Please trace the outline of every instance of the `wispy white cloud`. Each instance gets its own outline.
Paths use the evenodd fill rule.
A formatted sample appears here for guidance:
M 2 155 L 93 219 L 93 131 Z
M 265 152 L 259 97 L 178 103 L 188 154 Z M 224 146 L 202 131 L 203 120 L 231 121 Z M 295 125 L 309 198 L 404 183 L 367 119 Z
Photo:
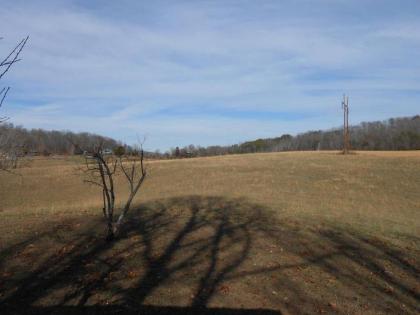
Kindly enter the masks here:
M 43 1 L 32 4 L 19 1 L 4 3 L 6 13 L 0 21 L 1 35 L 7 38 L 0 43 L 0 54 L 6 52 L 16 40 L 27 34 L 32 37 L 24 53 L 24 59 L 7 78 L 7 83 L 14 87 L 4 112 L 15 122 L 30 127 L 83 130 L 99 132 L 130 142 L 139 133 L 149 133 L 149 146 L 164 149 L 177 144 L 222 144 L 264 136 L 275 136 L 285 132 L 299 132 L 311 128 L 326 128 L 339 124 L 339 105 L 341 93 L 346 92 L 351 95 L 354 121 L 385 118 L 376 109 L 391 116 L 418 113 L 420 64 L 415 52 L 420 48 L 419 24 L 412 15 L 420 7 L 414 0 L 399 6 L 387 0 L 378 8 L 374 1 L 349 2 L 320 0 L 315 3 L 311 1 L 268 1 L 261 5 L 248 0 L 239 4 L 233 1 L 143 3 L 135 1 L 124 1 L 116 3 L 90 2 L 59 2 Z M 270 121 L 241 115 L 241 111 L 277 112 Z M 194 115 L 181 116 L 169 114 L 179 108 L 193 109 Z M 286 115 L 310 113 L 300 120 L 288 120 Z M 286 113 L 285 119 L 281 119 L 281 113 Z

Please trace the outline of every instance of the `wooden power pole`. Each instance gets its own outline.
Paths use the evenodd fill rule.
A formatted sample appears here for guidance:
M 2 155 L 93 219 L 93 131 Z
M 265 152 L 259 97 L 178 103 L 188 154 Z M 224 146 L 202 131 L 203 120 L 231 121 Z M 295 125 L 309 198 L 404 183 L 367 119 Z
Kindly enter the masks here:
M 344 95 L 343 96 L 342 107 L 344 114 L 343 134 L 343 152 L 344 154 L 348 154 L 350 149 L 350 144 L 349 125 L 349 117 L 348 119 L 349 111 L 349 97 Z

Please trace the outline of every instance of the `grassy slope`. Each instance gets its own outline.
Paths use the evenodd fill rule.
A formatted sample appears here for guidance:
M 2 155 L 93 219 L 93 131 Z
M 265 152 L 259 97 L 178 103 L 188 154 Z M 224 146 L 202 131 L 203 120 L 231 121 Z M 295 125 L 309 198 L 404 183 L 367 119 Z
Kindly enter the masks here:
M 75 159 L 38 160 L 21 169 L 22 177 L 2 174 L 0 178 L 1 238 L 3 277 L 6 284 L 3 290 L 4 299 L 12 306 L 23 300 L 36 305 L 129 303 L 139 304 L 273 309 L 294 313 L 332 312 L 339 313 L 414 313 L 419 310 L 419 266 L 420 152 L 366 152 L 344 157 L 332 152 L 293 152 L 289 153 L 257 154 L 156 162 L 149 163 L 150 175 L 137 202 L 141 207 L 132 212 L 132 223 L 127 229 L 127 237 L 108 249 L 100 240 L 103 231 L 99 221 L 101 200 L 96 188 L 82 183 Z M 22 287 L 29 278 L 33 290 L 47 286 L 51 292 L 32 296 Z M 59 282 L 47 281 L 36 274 L 57 278 Z M 58 267 L 46 262 L 57 259 Z M 22 288 L 13 293 L 11 287 Z M 64 256 L 75 262 L 65 261 Z M 81 243 L 91 244 L 84 248 Z M 123 186 L 120 193 L 125 194 Z

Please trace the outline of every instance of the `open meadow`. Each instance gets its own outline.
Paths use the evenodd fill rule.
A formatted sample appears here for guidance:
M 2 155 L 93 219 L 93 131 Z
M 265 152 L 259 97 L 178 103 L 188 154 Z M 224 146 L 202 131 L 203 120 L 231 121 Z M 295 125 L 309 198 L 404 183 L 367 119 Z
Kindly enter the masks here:
M 0 307 L 10 313 L 30 313 L 71 314 L 88 313 L 115 314 L 132 311 L 144 314 L 390 314 L 419 314 L 420 307 L 420 151 L 392 152 L 359 152 L 345 156 L 331 151 L 250 154 L 175 160 L 147 161 L 148 176 L 136 199 L 122 234 L 115 243 L 104 243 L 105 227 L 103 221 L 101 192 L 97 187 L 84 183 L 79 168 L 83 166 L 81 157 L 35 158 L 31 161 L 23 161 L 18 175 L 0 172 Z M 121 174 L 117 179 L 117 199 L 129 193 Z

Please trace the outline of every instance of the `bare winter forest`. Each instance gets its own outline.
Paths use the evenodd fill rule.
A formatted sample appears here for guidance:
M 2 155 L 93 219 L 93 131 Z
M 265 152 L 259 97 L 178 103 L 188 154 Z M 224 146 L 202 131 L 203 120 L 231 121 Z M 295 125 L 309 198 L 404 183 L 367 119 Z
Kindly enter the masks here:
M 310 131 L 293 136 L 288 134 L 284 134 L 277 138 L 261 139 L 228 146 L 214 146 L 202 147 L 198 145 L 191 145 L 180 148 L 177 156 L 176 146 L 166 152 L 149 152 L 150 156 L 156 158 L 193 157 L 262 152 L 276 152 L 302 150 L 340 150 L 342 146 L 342 128 L 321 131 Z M 112 150 L 120 146 L 126 146 L 129 152 L 130 147 L 120 142 L 110 138 L 88 133 L 76 133 L 68 131 L 48 131 L 40 129 L 29 130 L 9 123 L 0 126 L 0 133 L 10 141 L 18 144 L 24 155 L 30 154 L 47 155 L 53 154 L 62 155 L 82 154 L 81 150 L 73 143 L 80 144 L 80 147 L 93 148 L 98 142 L 102 142 L 104 146 Z M 351 140 L 351 147 L 356 150 L 420 150 L 420 116 L 399 118 L 392 118 L 386 121 L 370 122 L 365 122 L 350 128 Z

